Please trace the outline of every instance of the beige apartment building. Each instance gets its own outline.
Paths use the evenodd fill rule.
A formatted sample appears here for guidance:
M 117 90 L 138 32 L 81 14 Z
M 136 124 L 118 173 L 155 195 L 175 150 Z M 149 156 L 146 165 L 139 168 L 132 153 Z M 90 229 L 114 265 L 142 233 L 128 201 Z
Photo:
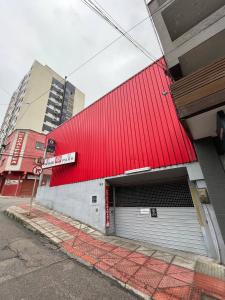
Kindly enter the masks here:
M 29 71 L 23 78 L 11 99 L 4 119 L 1 127 L 0 136 L 0 145 L 3 145 L 7 137 L 16 129 L 30 129 L 42 133 L 48 133 L 61 124 L 79 112 L 84 108 L 85 98 L 84 94 L 72 84 L 49 67 L 47 65 L 43 65 L 37 61 L 34 61 Z

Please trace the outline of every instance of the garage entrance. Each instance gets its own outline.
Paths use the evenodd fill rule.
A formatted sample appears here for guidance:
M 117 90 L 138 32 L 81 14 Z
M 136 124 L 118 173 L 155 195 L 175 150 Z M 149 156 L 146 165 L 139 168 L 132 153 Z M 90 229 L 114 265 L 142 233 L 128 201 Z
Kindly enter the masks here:
M 110 196 L 110 201 L 111 211 L 115 211 L 114 224 L 114 233 L 118 236 L 141 241 L 185 251 L 189 251 L 203 255 L 207 255 L 205 244 L 201 228 L 197 218 L 196 211 L 193 204 L 186 176 L 176 177 L 165 177 L 161 180 L 143 174 L 141 175 L 134 175 L 130 178 L 126 177 L 111 181 Z

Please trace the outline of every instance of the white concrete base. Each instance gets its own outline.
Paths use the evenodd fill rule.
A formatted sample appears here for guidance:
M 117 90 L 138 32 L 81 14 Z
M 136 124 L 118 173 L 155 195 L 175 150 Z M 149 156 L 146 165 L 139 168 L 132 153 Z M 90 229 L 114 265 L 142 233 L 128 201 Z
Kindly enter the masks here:
M 72 217 L 97 229 L 105 233 L 105 179 L 98 179 L 94 180 L 64 185 L 52 187 L 47 186 L 43 186 L 39 187 L 37 192 L 36 199 L 39 203 L 51 209 L 55 210 Z M 92 203 L 92 196 L 97 196 L 97 203 Z

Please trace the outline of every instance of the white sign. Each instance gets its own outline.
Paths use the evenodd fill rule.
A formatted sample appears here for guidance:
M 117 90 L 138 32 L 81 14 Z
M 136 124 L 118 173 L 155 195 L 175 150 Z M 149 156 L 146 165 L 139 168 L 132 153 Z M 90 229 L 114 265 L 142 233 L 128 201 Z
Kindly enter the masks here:
M 39 175 L 42 173 L 42 167 L 40 166 L 35 166 L 33 169 L 33 174 L 38 176 Z
M 146 215 L 150 214 L 150 208 L 141 208 L 140 210 L 140 214 L 145 214 Z
M 5 185 L 14 185 L 19 183 L 19 180 L 15 180 L 7 179 L 5 181 Z
M 73 152 L 65 154 L 58 156 L 52 157 L 44 160 L 44 164 L 42 166 L 43 169 L 49 168 L 62 165 L 73 163 L 75 163 L 76 153 L 77 152 Z

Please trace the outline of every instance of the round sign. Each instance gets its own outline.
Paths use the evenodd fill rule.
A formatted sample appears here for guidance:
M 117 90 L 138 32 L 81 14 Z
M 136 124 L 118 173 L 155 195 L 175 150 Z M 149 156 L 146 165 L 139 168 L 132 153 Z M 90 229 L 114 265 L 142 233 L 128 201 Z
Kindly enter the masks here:
M 40 175 L 42 172 L 42 167 L 37 165 L 37 167 L 36 165 L 33 169 L 33 174 L 36 175 Z

